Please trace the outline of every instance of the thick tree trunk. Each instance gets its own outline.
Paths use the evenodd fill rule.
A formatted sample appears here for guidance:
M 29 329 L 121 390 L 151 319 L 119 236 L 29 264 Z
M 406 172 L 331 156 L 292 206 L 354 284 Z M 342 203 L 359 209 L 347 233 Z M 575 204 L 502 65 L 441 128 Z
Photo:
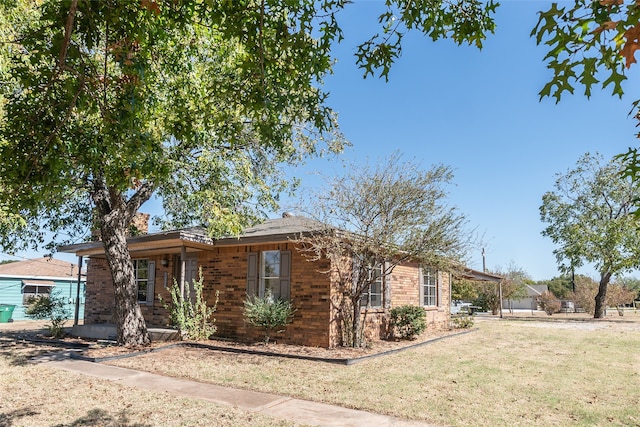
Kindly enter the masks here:
M 106 256 L 112 276 L 115 295 L 115 315 L 117 327 L 117 340 L 119 345 L 130 347 L 149 345 L 150 341 L 144 318 L 137 300 L 137 292 L 131 256 L 128 250 L 125 231 L 127 228 L 128 222 L 126 218 L 115 220 L 111 217 L 109 222 L 103 222 L 101 229 L 101 235 L 105 249 Z
M 143 346 L 150 344 L 150 339 L 144 318 L 137 300 L 137 292 L 133 266 L 126 239 L 126 233 L 133 217 L 141 205 L 147 200 L 153 192 L 153 183 L 142 184 L 134 195 L 127 201 L 118 190 L 108 188 L 100 179 L 95 179 L 95 190 L 92 196 L 96 206 L 101 236 L 108 265 L 111 272 L 115 296 L 115 317 L 117 329 L 117 344 L 129 347 Z
M 602 318 L 605 316 L 606 300 L 607 290 L 609 282 L 611 277 L 611 273 L 607 272 L 605 273 L 601 273 L 601 278 L 600 280 L 598 292 L 595 298 L 595 303 L 594 318 Z

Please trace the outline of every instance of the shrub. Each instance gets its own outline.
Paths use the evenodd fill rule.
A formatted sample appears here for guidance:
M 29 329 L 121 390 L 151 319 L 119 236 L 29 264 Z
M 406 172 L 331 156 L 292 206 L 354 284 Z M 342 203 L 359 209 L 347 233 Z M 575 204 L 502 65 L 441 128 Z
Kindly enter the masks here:
M 28 317 L 36 319 L 49 319 L 51 323 L 45 327 L 53 338 L 60 338 L 65 336 L 64 325 L 69 315 L 64 298 L 58 295 L 43 296 L 33 297 L 28 299 L 25 313 Z
M 465 313 L 460 313 L 452 316 L 452 323 L 454 328 L 459 329 L 463 329 L 470 328 L 474 325 L 474 321 L 473 317 Z
M 561 307 L 561 303 L 559 299 L 555 297 L 555 295 L 549 291 L 545 291 L 540 295 L 539 299 L 539 303 L 542 309 L 549 315 L 551 315 L 559 311 Z
M 203 297 L 203 279 L 202 268 L 199 268 L 199 280 L 194 279 L 192 284 L 194 291 L 194 296 L 193 300 L 189 297 L 185 298 L 180 292 L 180 288 L 175 280 L 170 290 L 171 300 L 171 304 L 165 304 L 160 295 L 157 296 L 164 308 L 170 310 L 170 318 L 171 324 L 177 328 L 180 332 L 182 339 L 201 340 L 207 340 L 216 332 L 215 319 L 213 315 L 217 307 L 219 292 L 216 291 L 216 300 L 213 306 L 209 307 L 207 302 Z M 185 295 L 191 296 L 191 286 L 189 282 L 185 282 L 184 291 Z
M 426 328 L 426 314 L 423 308 L 416 306 L 406 305 L 391 309 L 391 323 L 398 336 L 407 339 L 411 339 L 422 333 Z
M 244 313 L 245 321 L 255 328 L 263 329 L 264 335 L 264 341 L 267 346 L 270 339 L 273 334 L 280 333 L 284 331 L 287 324 L 291 323 L 293 315 L 295 311 L 291 302 L 280 299 L 274 299 L 270 289 L 267 289 L 264 297 L 254 296 L 249 296 L 244 302 Z

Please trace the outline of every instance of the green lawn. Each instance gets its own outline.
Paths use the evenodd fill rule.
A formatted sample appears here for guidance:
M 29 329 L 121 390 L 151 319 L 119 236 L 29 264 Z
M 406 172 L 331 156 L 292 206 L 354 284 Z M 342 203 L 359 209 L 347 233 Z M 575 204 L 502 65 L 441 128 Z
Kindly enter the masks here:
M 619 322 L 571 322 L 482 321 L 476 323 L 478 330 L 472 333 L 444 340 L 416 349 L 350 366 L 339 366 L 314 362 L 246 355 L 230 355 L 205 350 L 184 348 L 117 361 L 118 365 L 141 369 L 208 382 L 281 394 L 393 415 L 402 418 L 426 421 L 445 426 L 490 425 L 571 425 L 582 426 L 607 425 L 640 425 L 640 324 Z

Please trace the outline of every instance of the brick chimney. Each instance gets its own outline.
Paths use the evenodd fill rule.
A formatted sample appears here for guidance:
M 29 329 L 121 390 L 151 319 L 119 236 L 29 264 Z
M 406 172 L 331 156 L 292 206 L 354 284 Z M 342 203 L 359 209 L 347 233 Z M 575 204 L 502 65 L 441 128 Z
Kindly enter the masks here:
M 148 228 L 149 224 L 150 214 L 147 214 L 138 212 L 134 216 L 132 220 L 126 233 L 127 236 L 137 236 L 139 235 L 148 234 Z M 92 229 L 91 236 L 91 241 L 101 241 L 100 230 L 96 227 Z
M 143 213 L 138 212 L 134 216 L 129 227 L 128 235 L 133 236 L 145 234 L 148 234 L 148 228 L 149 224 L 150 214 Z

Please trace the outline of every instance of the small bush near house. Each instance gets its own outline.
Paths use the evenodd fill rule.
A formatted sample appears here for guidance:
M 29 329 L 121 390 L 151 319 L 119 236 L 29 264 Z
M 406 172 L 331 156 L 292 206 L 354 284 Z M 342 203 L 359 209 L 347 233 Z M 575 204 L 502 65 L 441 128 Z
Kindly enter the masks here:
M 194 279 L 192 284 L 194 292 L 193 300 L 190 296 L 191 294 L 191 285 L 185 281 L 184 292 L 181 296 L 179 284 L 175 281 L 170 289 L 171 299 L 171 304 L 166 304 L 162 299 L 160 295 L 158 295 L 159 300 L 165 309 L 170 310 L 170 318 L 171 324 L 179 330 L 183 339 L 198 340 L 207 340 L 216 332 L 215 319 L 213 315 L 217 307 L 219 292 L 216 290 L 216 300 L 213 306 L 209 307 L 207 302 L 203 297 L 203 279 L 202 268 L 199 268 L 199 280 Z
M 395 334 L 405 339 L 412 339 L 421 334 L 426 328 L 426 313 L 422 307 L 407 305 L 391 309 L 391 323 Z
M 459 329 L 463 329 L 470 328 L 474 325 L 474 321 L 473 317 L 466 313 L 460 313 L 452 316 L 452 324 L 454 328 Z
M 66 308 L 65 299 L 58 295 L 50 295 L 48 296 L 41 296 L 29 298 L 25 312 L 28 317 L 41 320 L 48 319 L 51 323 L 45 327 L 53 338 L 58 338 L 64 337 L 65 333 L 64 329 L 64 325 L 70 314 Z
M 255 328 L 263 329 L 264 335 L 264 340 L 266 346 L 274 334 L 284 332 L 286 325 L 291 323 L 293 315 L 295 311 L 291 302 L 279 299 L 274 299 L 271 290 L 267 289 L 264 297 L 252 296 L 248 297 L 244 302 L 244 313 L 245 321 Z
M 561 307 L 561 303 L 559 299 L 552 293 L 548 291 L 544 291 L 539 298 L 539 303 L 542 309 L 549 315 L 551 315 L 559 311 Z

